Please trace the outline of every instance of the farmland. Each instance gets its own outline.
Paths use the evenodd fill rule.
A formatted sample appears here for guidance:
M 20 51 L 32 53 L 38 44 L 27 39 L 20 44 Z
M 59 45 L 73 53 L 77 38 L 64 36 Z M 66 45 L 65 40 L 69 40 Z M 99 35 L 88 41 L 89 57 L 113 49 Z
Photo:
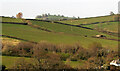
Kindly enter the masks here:
M 84 18 L 79 20 L 70 20 L 58 21 L 60 22 L 75 25 L 86 24 L 90 24 L 88 25 L 81 25 L 84 27 L 92 28 L 93 30 L 80 27 L 72 26 L 68 25 L 60 24 L 50 21 L 32 20 L 28 20 L 33 24 L 29 25 L 18 24 L 6 23 L 0 23 L 1 26 L 2 24 L 2 34 L 0 34 L 1 35 L 6 35 L 2 37 L 5 38 L 7 38 L 6 41 L 4 38 L 3 43 L 4 42 L 8 41 L 7 39 L 9 38 L 9 43 L 12 42 L 9 45 L 5 43 L 2 44 L 4 44 L 4 48 L 7 48 L 4 52 L 5 55 L 9 55 L 9 56 L 2 56 L 3 62 L 3 66 L 4 64 L 7 68 L 11 68 L 17 60 L 20 60 L 20 58 L 23 58 L 29 62 L 31 62 L 32 56 L 31 51 L 28 51 L 28 49 L 35 51 L 32 49 L 39 47 L 39 46 L 44 48 L 47 52 L 48 57 L 52 56 L 54 58 L 55 58 L 54 60 L 58 60 L 51 54 L 51 53 L 55 54 L 57 58 L 57 56 L 56 54 L 60 55 L 60 59 L 61 59 L 61 55 L 65 60 L 61 60 L 64 64 L 69 65 L 73 68 L 77 68 L 82 67 L 87 60 L 91 59 L 96 56 L 94 56 L 92 57 L 92 51 L 89 49 L 92 49 L 97 52 L 97 49 L 96 49 L 92 47 L 100 48 L 100 50 L 106 53 L 106 56 L 103 56 L 104 60 L 105 58 L 105 57 L 111 53 L 116 54 L 112 52 L 117 52 L 118 48 L 118 40 L 117 42 L 118 37 L 101 32 L 95 29 L 97 25 L 97 28 L 104 29 L 106 28 L 106 30 L 112 32 L 116 33 L 118 32 L 117 28 L 118 26 L 117 22 L 108 22 L 95 24 L 91 24 L 89 23 L 100 22 L 109 21 L 113 20 L 113 16 L 103 16 L 105 17 L 101 17 L 85 19 Z M 2 20 L 2 22 L 10 22 L 21 23 L 25 23 L 27 22 L 23 22 L 23 19 L 19 19 L 13 18 L 3 17 Z M 32 47 L 23 42 L 33 42 L 37 43 L 33 45 L 33 47 L 34 48 L 29 48 Z M 104 35 L 107 38 L 93 38 L 97 35 L 101 35 L 100 34 Z M 39 29 L 38 27 L 43 28 L 49 30 L 51 31 L 49 33 L 48 31 Z M 22 53 L 27 55 L 28 53 L 28 57 L 22 57 Z M 26 48 L 24 51 L 19 49 L 23 48 L 21 46 L 25 47 Z M 46 41 L 47 43 L 45 44 L 41 43 L 41 41 Z M 12 43 L 16 42 L 16 40 L 17 42 L 17 44 L 13 46 Z M 7 37 L 5 36 L 9 36 L 13 37 L 13 38 Z M 63 48 L 56 48 L 58 47 L 62 47 L 63 45 Z M 47 60 L 49 61 L 51 59 L 53 60 L 52 58 L 51 58 Z M 10 39 L 16 39 L 14 41 Z M 67 60 L 71 59 L 72 60 L 68 61 L 66 60 L 69 59 Z M 29 43 L 27 43 L 31 45 L 33 44 Z M 64 46 L 64 45 L 68 45 L 69 46 Z M 97 54 L 98 53 L 93 53 L 93 54 Z M 87 57 L 82 57 L 82 56 L 86 56 Z M 33 27 L 33 26 L 37 26 L 37 27 Z M 80 48 L 78 49 L 74 49 L 76 48 Z M 17 53 L 19 57 L 17 57 Z M 76 45 L 79 44 L 80 46 Z M 27 51 L 26 52 L 26 53 L 23 52 Z M 91 53 L 91 55 L 88 54 Z M 114 40 L 109 40 L 112 39 Z M 40 52 L 39 50 L 38 53 Z M 9 54 L 7 53 L 10 53 L 10 55 Z M 28 21 L 27 19 L 26 21 Z M 19 39 L 17 39 L 18 37 Z M 54 47 L 53 45 L 54 43 Z M 74 46 L 75 48 L 73 48 Z M 20 54 L 19 52 L 20 50 Z M 35 52 L 37 52 L 36 50 Z M 85 23 L 86 22 L 88 23 Z M 15 56 L 12 56 L 13 55 Z M 72 59 L 73 58 L 73 61 Z
M 2 64 L 7 66 L 7 68 L 12 68 L 14 66 L 15 62 L 16 62 L 20 59 L 23 58 L 28 61 L 32 61 L 31 60 L 30 58 L 20 57 L 7 56 L 3 56 L 1 57 L 2 59 Z
M 105 23 L 101 23 L 97 24 L 85 25 L 85 27 L 93 28 L 94 29 L 98 29 L 96 28 L 103 30 L 110 31 L 111 32 L 118 33 L 118 22 L 109 22 Z
M 41 27 L 46 28 L 49 30 L 52 30 L 54 32 L 62 32 L 66 34 L 74 34 L 78 35 L 85 36 L 85 35 L 89 37 L 92 36 L 94 36 L 98 34 L 104 34 L 99 32 L 98 32 L 94 30 L 90 30 L 88 29 L 82 28 L 71 26 L 64 25 L 55 23 L 44 22 L 40 21 L 31 21 L 33 25 L 37 25 Z M 105 34 L 104 33 L 105 36 L 110 37 L 112 38 L 113 37 Z M 115 38 L 114 36 L 113 38 Z
M 2 59 L 2 64 L 6 66 L 8 66 L 6 67 L 12 69 L 12 68 L 15 64 L 18 60 L 19 62 L 19 59 L 24 59 L 28 61 L 29 62 L 33 61 L 31 62 L 34 63 L 33 60 L 34 62 L 33 58 L 31 58 L 19 57 L 7 56 L 3 56 L 1 57 Z M 65 64 L 69 64 L 73 67 L 76 67 L 80 65 L 83 65 L 84 61 L 79 62 L 81 61 L 71 61 L 69 62 L 65 61 L 64 60 Z
M 94 36 L 99 34 L 103 34 L 109 38 L 112 38 L 117 39 L 117 37 L 116 37 L 102 33 L 99 32 L 95 30 L 91 30 L 83 28 L 82 28 L 71 26 L 64 25 L 50 22 L 38 21 L 33 21 L 29 20 L 31 21 L 33 25 L 37 25 L 39 26 L 47 29 L 52 31 L 54 31 L 50 33 L 50 32 L 43 31 L 35 28 L 33 28 L 29 26 L 13 24 L 2 24 L 3 26 L 3 30 L 2 28 L 3 34 L 3 35 L 7 35 L 16 37 L 31 41 L 39 42 L 43 40 L 48 41 L 54 43 L 66 43 L 66 44 L 79 42 L 84 45 L 83 46 L 87 47 L 88 45 L 88 44 L 96 41 L 97 40 L 101 43 L 106 46 L 107 44 L 105 43 L 110 43 L 111 42 L 108 42 L 112 40 L 107 40 L 101 39 L 91 38 L 91 36 Z M 20 22 L 24 23 L 23 22 L 21 19 L 9 18 L 2 18 L 2 21 L 9 22 Z M 104 26 L 101 28 L 108 28 L 108 31 L 111 27 L 110 26 L 115 25 L 114 21 L 113 23 L 110 23 L 110 25 L 104 25 L 106 24 L 101 25 Z M 85 25 L 85 27 L 94 28 L 95 28 L 95 25 Z M 115 28 L 116 26 L 117 28 L 117 23 L 111 31 L 118 31 Z M 106 18 L 110 18 L 113 16 L 106 16 L 106 17 L 99 18 L 102 19 Z M 92 18 L 88 20 L 90 20 L 91 21 L 95 19 L 97 18 Z M 96 24 L 99 26 L 102 24 Z M 90 39 L 93 42 L 89 42 Z M 103 42 L 104 40 L 105 42 L 104 44 Z M 117 43 L 113 45 L 113 46 L 117 44 Z M 56 33 L 53 32 L 58 32 Z M 88 36 L 86 37 L 83 36 Z M 117 41 L 112 41 L 115 42 Z M 96 19 L 100 19 L 98 18 Z M 83 20 L 85 20 L 84 18 Z M 87 20 L 89 19 L 85 19 Z M 99 20 L 95 20 L 97 21 Z M 82 42 L 83 41 L 85 42 Z M 87 43 L 87 46 L 86 45 Z
M 101 43 L 104 44 L 102 45 L 106 47 L 108 46 L 112 47 L 116 46 L 117 48 L 117 44 L 116 41 L 110 42 L 108 42 L 113 40 L 111 40 L 99 39 L 86 37 L 75 35 L 70 35 L 58 33 L 59 34 L 53 33 L 51 33 L 44 31 L 34 28 L 33 28 L 29 26 L 20 25 L 14 24 L 15 25 L 11 24 L 3 24 L 3 26 L 2 24 L 3 28 L 2 32 L 3 30 L 3 35 L 7 35 L 20 38 L 31 41 L 39 42 L 42 41 L 48 41 L 54 43 L 58 43 L 56 44 L 62 43 L 71 44 L 71 43 L 73 44 L 78 42 L 82 44 L 84 45 L 82 46 L 88 47 L 89 44 L 93 42 L 96 42 L 96 40 Z M 109 44 L 114 44 L 112 45 L 107 45 Z M 89 42 L 90 41 L 92 42 Z
M 20 23 L 24 23 L 22 19 L 18 19 L 14 18 L 4 17 L 4 18 L 0 17 L 0 20 L 2 18 L 2 22 L 11 22 Z
M 74 25 L 88 24 L 99 22 L 112 21 L 114 20 L 114 16 L 116 15 L 111 15 L 113 16 L 105 16 L 99 17 L 87 18 L 83 18 L 76 20 L 71 20 L 59 21 L 60 22 Z

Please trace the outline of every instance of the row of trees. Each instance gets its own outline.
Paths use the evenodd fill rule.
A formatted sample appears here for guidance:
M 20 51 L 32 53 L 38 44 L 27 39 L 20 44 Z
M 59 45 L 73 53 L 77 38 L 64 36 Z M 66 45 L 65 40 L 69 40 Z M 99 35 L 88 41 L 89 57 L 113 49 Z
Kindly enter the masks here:
M 36 19 L 47 20 L 53 21 L 64 20 L 73 19 L 77 19 L 77 18 L 73 16 L 74 17 L 66 17 L 63 15 L 57 14 L 59 15 L 52 15 L 49 13 L 47 14 L 38 15 L 37 14 Z M 79 18 L 79 17 L 78 16 L 78 18 Z
M 8 45 L 3 44 L 3 48 L 7 49 L 3 51 L 3 55 L 16 56 L 27 57 L 34 58 L 36 61 L 35 65 L 34 63 L 30 64 L 32 63 L 23 62 L 25 61 L 21 59 L 19 59 L 21 60 L 16 62 L 17 63 L 14 68 L 20 68 L 21 63 L 23 63 L 24 67 L 21 67 L 23 68 L 26 67 L 29 68 L 30 65 L 32 67 L 30 68 L 39 69 L 51 69 L 55 68 L 60 69 L 67 68 L 71 68 L 70 66 L 63 63 L 63 61 L 71 60 L 72 61 L 77 61 L 84 60 L 86 64 L 81 68 L 91 68 L 93 69 L 98 68 L 102 66 L 108 67 L 106 66 L 108 66 L 110 61 L 114 59 L 112 58 L 117 58 L 118 56 L 116 51 L 114 51 L 103 48 L 101 44 L 96 42 L 90 45 L 89 49 L 86 49 L 81 46 L 82 45 L 77 44 L 73 45 L 69 45 L 61 44 L 57 45 L 46 42 L 41 42 L 37 44 L 30 43 L 26 42 L 22 42 L 20 43 L 16 46 L 10 45 L 6 46 Z M 28 64 L 24 64 L 24 63 L 26 63 Z M 25 66 L 24 65 L 27 65 Z M 22 62 L 21 61 L 22 60 Z
M 64 17 L 64 15 L 59 15 L 61 14 L 56 15 L 52 15 L 49 13 L 47 14 L 38 15 L 36 18 L 39 18 L 52 16 Z

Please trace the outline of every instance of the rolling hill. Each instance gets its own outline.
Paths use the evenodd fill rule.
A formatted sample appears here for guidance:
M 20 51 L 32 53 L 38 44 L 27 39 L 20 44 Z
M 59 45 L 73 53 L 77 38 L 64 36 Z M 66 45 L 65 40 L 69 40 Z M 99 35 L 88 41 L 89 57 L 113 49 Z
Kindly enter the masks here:
M 13 40 L 10 39 L 15 39 L 14 42 L 16 42 L 17 41 L 17 45 L 20 42 L 31 42 L 38 43 L 42 41 L 46 41 L 55 44 L 67 44 L 71 45 L 76 44 L 76 43 L 81 45 L 83 48 L 88 49 L 91 47 L 89 46 L 95 42 L 101 43 L 104 48 L 116 51 L 118 51 L 118 37 L 116 36 L 110 35 L 99 31 L 95 29 L 96 27 L 96 26 L 102 29 L 106 28 L 108 30 L 113 32 L 118 32 L 117 28 L 118 26 L 117 22 L 107 22 L 107 23 L 103 21 L 108 21 L 107 18 L 109 18 L 109 21 L 113 20 L 112 19 L 112 16 L 105 16 L 107 17 L 94 18 L 84 19 L 78 20 L 77 24 L 75 21 L 77 20 L 72 20 L 73 22 L 71 23 L 69 23 L 70 21 L 71 20 L 61 21 L 60 22 L 70 24 L 72 24 L 72 25 L 69 25 L 61 24 L 58 22 L 46 21 L 41 20 L 37 20 L 33 19 L 34 20 L 28 19 L 19 19 L 7 17 L 1 17 L 0 18 L 2 18 L 2 21 L 0 21 L 1 22 L 0 25 L 2 25 L 2 34 L 1 34 L 3 37 L 4 38 L 11 38 L 9 39 L 4 40 L 4 42 L 7 41 L 12 44 Z M 32 62 L 31 59 L 32 58 L 20 57 L 6 56 L 2 56 L 3 62 L 3 64 L 7 66 L 7 68 L 11 68 L 14 64 L 12 63 L 14 63 L 21 58 L 23 58 L 28 61 Z M 84 65 L 84 60 L 82 61 L 73 61 L 67 62 L 69 61 L 63 61 L 64 63 L 69 65 L 74 68 L 77 68 L 83 65 Z M 85 25 L 80 25 L 83 27 L 73 26 L 73 23 L 74 23 L 74 25 L 83 24 L 83 20 L 84 21 L 90 22 Z M 105 37 L 97 38 L 93 37 L 93 36 L 100 35 L 102 35 L 101 34 L 107 37 L 103 38 Z M 95 22 L 103 22 L 105 23 L 89 24 L 89 23 L 93 23 Z M 23 23 L 27 23 L 28 24 L 23 24 Z M 92 28 L 90 29 L 86 29 L 88 28 Z M 63 53 L 58 53 L 61 54 Z M 85 28 L 86 26 L 87 28 Z M 16 40 L 20 40 L 18 41 Z M 27 22 L 28 21 L 30 22 Z M 32 24 L 29 24 L 30 23 Z
M 70 20 L 60 21 L 58 22 L 65 23 L 75 25 L 87 24 L 98 23 L 110 21 L 114 21 L 114 19 L 116 15 L 111 15 L 109 16 L 104 16 L 98 17 L 84 18 L 79 19 L 75 20 Z
M 101 42 L 99 43 L 103 44 L 104 47 L 108 47 L 108 46 L 114 49 L 113 47 L 117 47 L 117 41 L 104 39 L 97 38 L 93 38 L 90 36 L 94 36 L 98 34 L 103 34 L 108 37 L 113 39 L 117 39 L 117 37 L 116 37 L 102 33 L 96 32 L 98 31 L 86 29 L 72 26 L 72 27 L 70 26 L 54 23 L 39 21 L 33 21 L 29 20 L 31 21 L 33 25 L 38 25 L 38 26 L 46 28 L 53 31 L 54 32 L 49 32 L 41 30 L 40 29 L 34 28 L 28 25 L 12 24 L 8 24 L 10 23 L 3 24 L 1 23 L 3 28 L 2 29 L 3 35 L 6 35 L 19 38 L 26 40 L 35 42 L 46 41 L 57 44 L 63 43 L 68 44 L 73 44 L 78 42 L 84 46 L 86 48 L 88 47 L 90 43 L 97 42 Z M 19 19 L 20 21 L 18 22 L 21 22 L 21 20 Z M 4 18 L 3 21 L 5 21 Z M 87 35 L 87 37 L 84 36 Z

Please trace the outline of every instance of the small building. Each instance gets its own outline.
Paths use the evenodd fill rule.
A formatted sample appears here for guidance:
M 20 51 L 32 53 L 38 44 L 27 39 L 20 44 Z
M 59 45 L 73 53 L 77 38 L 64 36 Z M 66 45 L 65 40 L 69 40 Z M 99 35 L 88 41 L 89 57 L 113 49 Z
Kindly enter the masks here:
M 120 60 L 118 59 L 119 60 L 114 60 L 110 62 L 110 69 L 113 70 L 119 70 L 120 68 Z
M 110 65 L 119 66 L 120 66 L 120 60 L 118 59 L 119 60 L 114 60 L 110 62 Z

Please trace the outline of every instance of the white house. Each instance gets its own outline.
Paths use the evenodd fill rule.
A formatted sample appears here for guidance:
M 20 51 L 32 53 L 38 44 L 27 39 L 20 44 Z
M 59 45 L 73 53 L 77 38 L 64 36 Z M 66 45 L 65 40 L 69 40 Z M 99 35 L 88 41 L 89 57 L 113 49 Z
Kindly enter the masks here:
M 119 60 L 114 60 L 110 62 L 110 65 L 119 66 L 120 66 L 120 60 L 118 59 Z

